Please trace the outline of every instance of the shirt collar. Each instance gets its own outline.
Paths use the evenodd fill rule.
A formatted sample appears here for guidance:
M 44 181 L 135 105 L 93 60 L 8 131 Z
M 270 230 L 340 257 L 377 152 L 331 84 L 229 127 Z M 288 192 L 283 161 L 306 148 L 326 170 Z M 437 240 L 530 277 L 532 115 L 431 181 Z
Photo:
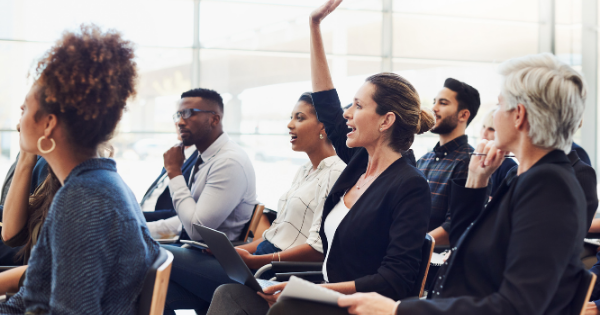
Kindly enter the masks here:
M 116 172 L 117 171 L 116 166 L 116 162 L 109 158 L 91 158 L 81 163 L 72 170 L 64 181 L 65 185 L 71 178 L 76 177 L 83 173 L 87 171 L 94 170 L 103 169 Z
M 228 141 L 229 143 L 229 138 L 226 132 L 224 132 L 203 152 L 199 152 L 200 155 L 203 161 L 207 161 L 213 156 L 217 154 Z
M 186 160 L 197 150 L 195 146 L 191 145 L 193 146 L 191 146 L 184 150 L 184 155 Z
M 448 153 L 451 152 L 468 143 L 468 136 L 466 135 L 462 135 L 452 140 L 441 146 L 439 142 L 436 145 L 433 150 L 433 152 L 437 155 L 444 155 L 444 153 Z

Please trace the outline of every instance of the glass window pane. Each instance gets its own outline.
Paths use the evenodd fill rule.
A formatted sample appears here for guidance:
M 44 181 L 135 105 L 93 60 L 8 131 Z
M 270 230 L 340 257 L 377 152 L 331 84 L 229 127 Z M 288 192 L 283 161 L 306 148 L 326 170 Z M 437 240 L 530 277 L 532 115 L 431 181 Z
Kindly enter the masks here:
M 484 1 L 478 0 L 422 0 L 418 1 L 406 0 L 393 0 L 393 11 L 398 12 L 423 15 L 446 16 L 473 18 L 484 20 L 490 19 L 533 22 L 537 23 L 539 19 L 539 0 L 488 0 Z M 564 2 L 570 0 L 560 0 Z
M 50 44 L 42 43 L 30 43 L 18 42 L 0 41 L 0 75 L 0 86 L 2 91 L 0 94 L 0 129 L 14 129 L 20 117 L 20 108 L 31 85 L 32 79 L 28 77 L 28 73 L 34 73 L 37 62 L 50 47 Z
M 222 2 L 243 3 L 251 3 L 270 4 L 284 6 L 298 6 L 307 7 L 313 9 L 317 8 L 322 5 L 326 1 L 322 0 L 218 0 Z M 377 10 L 382 10 L 382 0 L 345 0 L 338 8 L 345 9 Z
M 555 24 L 581 24 L 582 20 L 582 0 L 555 0 Z
M 192 49 L 156 48 L 140 47 L 136 51 L 139 75 L 138 92 L 136 97 L 130 101 L 119 127 L 121 131 L 135 131 L 174 132 L 174 126 L 172 115 L 176 109 L 176 103 L 182 93 L 191 88 L 191 75 Z
M 116 0 L 92 1 L 66 0 L 2 0 L 0 8 L 0 38 L 54 42 L 65 29 L 74 29 L 83 23 L 95 23 L 104 29 L 114 28 L 123 33 L 125 37 L 139 45 L 158 46 L 191 47 L 193 43 L 193 0 L 130 0 L 126 1 Z
M 310 52 L 308 17 L 313 8 L 282 6 L 216 1 L 201 1 L 200 38 L 202 48 L 218 48 L 297 52 Z M 381 27 L 382 16 L 381 12 L 373 12 L 350 10 L 339 10 L 323 22 L 322 28 L 326 52 L 343 55 L 347 54 L 360 55 L 381 55 Z
M 224 122 L 227 132 L 262 133 L 269 133 L 287 134 L 286 126 L 288 121 L 291 109 L 301 94 L 312 89 L 310 81 L 310 62 L 308 54 L 256 53 L 233 51 L 211 50 L 201 50 L 201 87 L 214 89 L 223 95 L 225 103 L 225 113 Z M 381 59 L 372 57 L 366 58 L 352 58 L 336 57 L 329 60 L 335 83 L 343 100 L 350 101 L 359 87 L 367 76 L 380 71 L 381 67 Z
M 394 14 L 393 44 L 395 57 L 404 57 L 445 60 L 490 61 L 502 61 L 509 58 L 538 52 L 538 24 L 532 23 L 503 21 L 460 19 L 431 16 L 423 16 Z

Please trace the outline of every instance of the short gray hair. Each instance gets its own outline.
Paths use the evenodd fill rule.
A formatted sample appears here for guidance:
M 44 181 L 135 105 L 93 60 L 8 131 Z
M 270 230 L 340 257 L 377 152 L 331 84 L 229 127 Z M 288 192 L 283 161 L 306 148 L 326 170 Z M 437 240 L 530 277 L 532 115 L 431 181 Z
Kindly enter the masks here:
M 559 149 L 568 154 L 571 150 L 572 139 L 582 119 L 586 94 L 586 85 L 581 75 L 568 65 L 560 61 L 554 56 L 548 53 L 530 55 L 505 61 L 499 67 L 500 74 L 504 76 L 504 80 L 501 93 L 506 100 L 508 111 L 517 108 L 517 104 L 522 104 L 526 109 L 528 122 L 530 126 L 529 136 L 534 145 L 547 149 Z

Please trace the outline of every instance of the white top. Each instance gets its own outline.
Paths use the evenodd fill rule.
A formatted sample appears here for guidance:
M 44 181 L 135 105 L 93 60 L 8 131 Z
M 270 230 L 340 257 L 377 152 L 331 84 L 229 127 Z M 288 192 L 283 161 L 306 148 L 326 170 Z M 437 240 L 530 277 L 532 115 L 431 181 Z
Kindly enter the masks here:
M 263 233 L 263 238 L 274 244 L 278 249 L 285 250 L 297 245 L 306 243 L 319 252 L 323 252 L 322 242 L 319 233 L 321 225 L 323 207 L 326 199 L 331 189 L 346 165 L 339 157 L 335 155 L 322 160 L 315 170 L 311 172 L 313 165 L 309 161 L 298 170 L 290 188 L 279 200 L 277 216 L 270 228 Z
M 327 238 L 329 244 L 326 256 L 323 265 L 322 271 L 324 280 L 327 282 L 329 282 L 327 274 L 327 267 L 326 269 L 329 254 L 332 246 L 335 233 L 338 227 L 342 220 L 343 220 L 350 210 L 345 205 L 344 201 L 345 193 L 336 206 L 332 210 L 326 218 L 324 224 L 325 234 Z
M 140 204 L 142 211 L 148 212 L 155 211 L 157 201 L 160 196 L 165 190 L 168 187 L 169 179 L 166 172 L 165 172 L 156 183 L 154 190 L 151 193 L 149 197 L 144 200 L 144 202 Z M 195 146 L 189 146 L 184 152 L 186 160 L 191 156 L 196 149 Z M 178 230 L 181 231 L 181 226 Z
M 224 133 L 199 155 L 204 161 L 198 168 L 196 175 L 189 180 L 194 182 L 190 190 L 182 175 L 172 178 L 169 183 L 169 187 L 175 210 L 179 216 L 164 220 L 166 225 L 181 220 L 183 227 L 192 240 L 201 241 L 201 236 L 193 229 L 193 224 L 201 225 L 218 230 L 226 234 L 230 240 L 237 240 L 242 228 L 249 219 L 256 204 L 256 182 L 254 170 L 249 158 L 243 149 Z M 152 226 L 161 224 L 160 221 L 147 223 L 152 232 Z

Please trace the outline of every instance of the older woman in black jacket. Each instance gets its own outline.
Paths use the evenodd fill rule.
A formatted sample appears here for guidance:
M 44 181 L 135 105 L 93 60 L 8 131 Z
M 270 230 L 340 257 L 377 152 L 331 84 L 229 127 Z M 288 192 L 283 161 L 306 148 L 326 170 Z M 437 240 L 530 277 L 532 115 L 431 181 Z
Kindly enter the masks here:
M 584 270 L 579 259 L 581 244 L 586 232 L 586 205 L 585 196 L 566 155 L 570 150 L 572 139 L 584 112 L 585 86 L 582 77 L 574 70 L 547 53 L 509 60 L 500 66 L 504 81 L 499 99 L 499 110 L 494 116 L 496 131 L 495 142 L 481 143 L 475 151 L 483 155 L 471 158 L 468 179 L 453 182 L 450 202 L 454 215 L 451 237 L 458 235 L 456 248 L 442 269 L 428 300 L 406 300 L 399 302 L 373 294 L 357 295 L 340 298 L 339 306 L 348 307 L 352 314 L 488 314 L 567 314 Z M 517 173 L 503 182 L 485 209 L 485 191 L 491 175 L 502 162 L 504 153 L 513 151 L 520 162 Z

